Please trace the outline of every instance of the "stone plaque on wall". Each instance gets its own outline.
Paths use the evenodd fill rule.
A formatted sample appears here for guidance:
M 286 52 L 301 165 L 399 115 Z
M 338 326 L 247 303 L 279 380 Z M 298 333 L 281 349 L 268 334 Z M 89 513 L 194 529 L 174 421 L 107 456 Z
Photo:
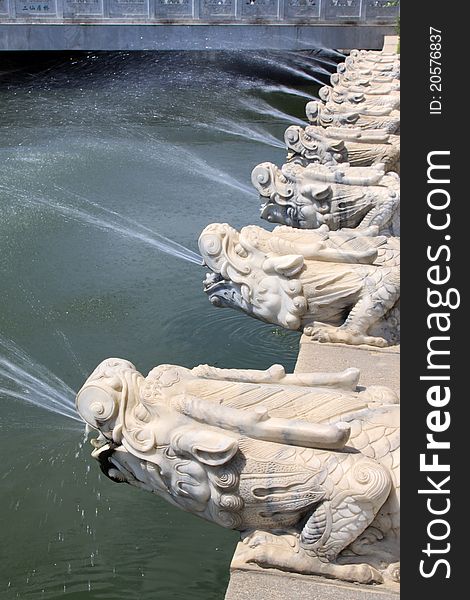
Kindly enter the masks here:
M 30 18 L 32 17 L 43 18 L 48 16 L 52 17 L 56 17 L 56 0 L 47 0 L 42 2 L 34 1 L 29 2 L 25 1 L 15 0 L 16 16 L 17 19 L 21 19 L 21 17 L 26 17 Z
M 149 0 L 108 0 L 108 4 L 109 16 L 113 18 L 124 18 L 128 17 L 137 18 L 147 18 L 149 15 Z
M 393 20 L 397 18 L 399 13 L 399 8 L 398 3 L 394 3 L 390 0 L 366 0 L 365 2 L 366 18 L 376 18 L 378 19 L 383 18 L 389 20 Z
M 361 15 L 361 0 L 326 0 L 325 15 L 326 19 L 358 19 Z
M 321 0 L 285 0 L 285 18 L 292 19 L 298 18 L 307 19 L 311 18 L 314 19 L 319 19 Z
M 279 5 L 278 0 L 238 0 L 239 2 L 240 12 L 243 19 L 260 19 L 278 17 Z
M 192 17 L 193 13 L 193 0 L 155 0 L 155 16 L 160 19 L 166 19 L 170 20 L 176 18 Z
M 203 20 L 206 17 L 235 17 L 235 12 L 236 0 L 202 0 L 200 10 L 200 16 Z
M 64 18 L 72 18 L 78 16 L 82 17 L 91 16 L 95 17 L 98 16 L 104 16 L 103 9 L 103 0 L 64 0 L 63 2 Z

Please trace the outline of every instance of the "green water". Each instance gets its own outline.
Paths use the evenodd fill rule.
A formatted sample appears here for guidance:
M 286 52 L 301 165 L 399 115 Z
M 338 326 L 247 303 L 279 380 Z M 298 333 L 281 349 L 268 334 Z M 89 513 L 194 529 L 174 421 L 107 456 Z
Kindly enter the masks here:
M 169 54 L 118 54 L 4 58 L 0 72 L 0 268 L 1 286 L 0 337 L 22 348 L 32 373 L 40 365 L 76 391 L 97 363 L 109 356 L 128 358 L 143 372 L 162 362 L 192 366 L 203 362 L 225 367 L 265 368 L 278 361 L 292 371 L 298 347 L 298 334 L 277 329 L 236 312 L 212 307 L 202 291 L 204 268 L 163 252 L 143 238 L 153 236 L 132 220 L 197 252 L 197 236 L 209 222 L 224 221 L 238 228 L 251 223 L 260 224 L 258 198 L 250 189 L 250 172 L 255 164 L 268 160 L 282 165 L 284 149 L 214 129 L 249 128 L 281 140 L 288 121 L 250 109 L 250 103 L 268 102 L 283 112 L 302 118 L 306 98 L 262 89 L 281 85 L 314 94 L 313 81 L 293 77 L 288 68 L 276 70 L 259 55 Z M 228 566 L 238 535 L 185 514 L 156 497 L 102 478 L 80 423 L 15 398 L 8 391 L 23 389 L 0 375 L 0 529 L 1 535 L 0 598 L 177 599 L 221 600 L 228 580 Z M 15 352 L 6 358 L 15 366 Z

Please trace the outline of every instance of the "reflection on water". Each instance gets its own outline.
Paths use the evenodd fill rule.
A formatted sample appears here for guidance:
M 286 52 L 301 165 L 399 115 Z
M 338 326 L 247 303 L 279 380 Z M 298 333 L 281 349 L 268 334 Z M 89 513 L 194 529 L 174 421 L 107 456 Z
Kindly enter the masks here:
M 246 321 L 247 317 L 242 313 L 229 309 L 210 307 L 214 310 L 208 310 L 194 319 L 194 313 L 191 307 L 182 310 L 165 324 L 165 329 L 169 335 L 175 331 L 183 334 L 190 330 L 195 339 L 205 339 L 210 331 L 217 331 L 217 336 L 224 340 L 225 347 L 233 349 L 233 358 L 224 361 L 223 367 L 240 368 L 253 368 L 254 361 L 270 366 L 275 361 L 281 362 L 289 372 L 293 370 L 298 350 L 298 342 L 299 334 L 273 325 L 266 324 L 257 320 L 250 320 L 248 328 Z M 221 360 L 214 353 L 214 359 L 205 361 L 220 367 Z M 174 336 L 178 346 L 184 345 L 184 339 L 178 340 L 178 336 Z M 251 360 L 246 360 L 247 355 Z
M 287 119 L 303 120 L 305 98 L 317 95 L 317 79 L 327 83 L 329 63 L 341 60 L 333 52 L 310 53 L 102 53 L 20 56 L 8 54 L 0 75 L 0 103 L 2 134 L 0 141 L 0 269 L 3 305 L 0 314 L 0 423 L 2 543 L 8 550 L 0 566 L 0 596 L 7 598 L 121 598 L 141 600 L 221 599 L 228 579 L 228 565 L 238 535 L 185 514 L 150 494 L 103 480 L 83 438 L 83 425 L 74 420 L 74 392 L 99 362 L 110 355 L 131 359 L 144 374 L 160 362 L 193 366 L 204 362 L 224 367 L 264 369 L 276 361 L 293 370 L 299 335 L 251 319 L 239 312 L 213 308 L 202 291 L 204 273 L 197 250 L 197 236 L 209 222 L 228 222 L 237 228 L 259 222 L 259 201 L 250 184 L 251 169 L 260 162 L 282 163 L 286 153 L 281 142 Z

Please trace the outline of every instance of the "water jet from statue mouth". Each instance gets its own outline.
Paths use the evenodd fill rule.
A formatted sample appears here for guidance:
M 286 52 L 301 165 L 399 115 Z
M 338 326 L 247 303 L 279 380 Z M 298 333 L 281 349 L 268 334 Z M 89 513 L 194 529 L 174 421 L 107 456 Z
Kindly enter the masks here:
M 208 294 L 215 289 L 222 283 L 229 283 L 229 281 L 224 279 L 221 274 L 212 271 L 208 271 L 204 280 L 203 281 L 203 291 Z
M 212 305 L 219 308 L 232 308 L 251 315 L 253 311 L 252 306 L 246 299 L 242 290 L 242 285 L 229 279 L 225 279 L 221 274 L 213 272 L 208 272 L 203 283 L 203 289 Z
M 100 451 L 107 445 L 114 444 L 115 447 L 117 445 L 109 439 L 105 437 L 101 431 L 97 430 L 99 433 L 98 437 L 90 439 L 90 444 L 96 449 L 92 451 L 92 457 L 97 457 Z
M 132 475 L 117 461 L 112 459 L 115 452 L 120 446 L 112 441 L 107 440 L 100 431 L 100 436 L 90 441 L 94 447 L 95 446 L 95 450 L 92 451 L 91 456 L 98 461 L 100 469 L 104 475 L 116 483 L 126 483 L 129 475 Z M 106 441 L 100 446 L 98 447 L 94 444 L 101 439 Z

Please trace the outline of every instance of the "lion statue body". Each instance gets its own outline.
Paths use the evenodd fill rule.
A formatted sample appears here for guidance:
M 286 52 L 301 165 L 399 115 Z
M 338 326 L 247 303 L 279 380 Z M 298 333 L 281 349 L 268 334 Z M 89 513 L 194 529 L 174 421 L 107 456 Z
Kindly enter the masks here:
M 100 364 L 77 395 L 77 410 L 86 422 L 101 432 L 92 455 L 99 461 L 102 471 L 115 482 L 124 482 L 155 493 L 177 507 L 225 527 L 242 532 L 245 562 L 364 583 L 378 583 L 386 579 L 397 579 L 399 551 L 399 408 L 395 394 L 387 388 L 373 386 L 360 392 L 355 391 L 359 373 L 355 368 L 339 373 L 311 373 L 287 375 L 279 364 L 264 371 L 219 369 L 205 365 L 192 369 L 171 365 L 156 366 L 145 379 L 128 360 L 109 359 Z
M 398 239 L 377 235 L 377 226 L 369 229 L 332 232 L 325 226 L 317 230 L 306 231 L 285 227 L 276 227 L 271 233 L 257 226 L 246 226 L 239 232 L 226 224 L 211 224 L 204 229 L 199 238 L 200 251 L 210 272 L 204 282 L 204 290 L 213 305 L 238 309 L 258 319 L 293 330 L 299 330 L 321 342 L 336 342 L 355 345 L 366 344 L 382 347 L 399 343 L 399 302 L 400 288 Z

